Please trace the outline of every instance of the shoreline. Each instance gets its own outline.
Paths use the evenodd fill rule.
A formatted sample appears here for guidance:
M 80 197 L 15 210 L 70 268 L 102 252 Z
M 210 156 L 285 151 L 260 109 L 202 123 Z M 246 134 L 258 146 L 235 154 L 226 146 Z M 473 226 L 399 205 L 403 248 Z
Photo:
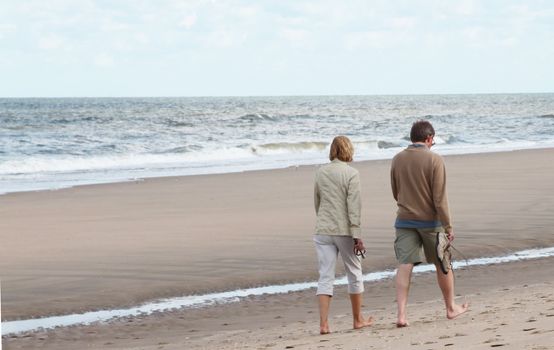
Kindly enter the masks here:
M 268 167 L 240 169 L 223 172 L 209 172 L 211 171 L 196 173 L 176 175 L 138 177 L 130 178 L 109 180 L 93 183 L 83 183 L 53 188 L 33 189 L 4 192 L 0 192 L 0 197 L 2 196 L 20 193 L 33 193 L 47 191 L 57 191 L 88 186 L 96 186 L 120 184 L 124 183 L 176 178 L 200 176 L 220 175 L 266 171 L 273 171 L 291 168 L 320 166 L 326 163 L 317 162 L 319 163 L 308 163 L 294 164 L 276 167 Z M 467 152 L 457 153 L 451 153 L 447 151 L 445 154 L 441 154 L 442 157 L 455 157 L 459 156 L 503 153 L 532 151 L 549 150 L 554 149 L 554 145 L 549 146 L 541 145 L 523 148 L 513 148 L 499 149 L 477 152 L 470 148 Z M 362 163 L 387 160 L 391 160 L 393 156 L 401 150 L 401 148 L 390 157 L 384 156 L 379 158 L 367 159 L 353 162 L 355 163 Z M 483 145 L 486 147 L 491 145 Z
M 1 337 L 6 349 L 49 349 L 66 350 L 86 347 L 96 349 L 140 349 L 144 350 L 213 349 L 263 348 L 268 349 L 315 349 L 322 346 L 349 349 L 359 348 L 360 344 L 369 349 L 385 349 L 408 348 L 421 349 L 468 346 L 473 349 L 487 349 L 494 345 L 509 348 L 550 349 L 553 329 L 551 321 L 554 316 L 553 267 L 554 257 L 541 259 L 455 270 L 457 285 L 457 301 L 470 301 L 470 311 L 454 320 L 446 320 L 439 290 L 433 273 L 424 273 L 413 277 L 408 308 L 410 327 L 398 329 L 394 326 L 395 315 L 394 284 L 391 280 L 365 284 L 363 313 L 374 317 L 374 326 L 360 330 L 351 330 L 350 308 L 346 286 L 336 287 L 330 318 L 332 333 L 324 336 L 318 334 L 317 304 L 313 290 L 277 295 L 248 298 L 239 303 L 214 305 L 203 309 L 175 310 L 164 313 L 121 319 L 106 323 L 97 323 L 86 326 L 76 326 Z
M 228 174 L 149 179 L 140 182 L 92 185 L 54 191 L 22 192 L 0 196 L 0 237 L 3 243 L 0 261 L 3 290 L 3 318 L 7 320 L 35 318 L 46 315 L 62 315 L 94 310 L 130 307 L 152 300 L 224 290 L 315 280 L 317 273 L 311 238 L 314 219 L 312 196 L 314 166 Z M 554 165 L 545 161 L 554 155 L 554 148 L 508 152 L 445 156 L 449 178 L 449 193 L 457 237 L 456 246 L 469 258 L 502 254 L 532 247 L 554 246 L 554 236 L 547 230 L 554 222 L 551 216 L 553 185 L 550 180 Z M 363 213 L 362 230 L 371 254 L 364 262 L 364 272 L 376 271 L 395 267 L 392 243 L 394 234 L 392 227 L 395 209 L 388 183 L 389 159 L 354 163 L 362 178 Z
M 59 328 L 75 326 L 87 326 L 98 322 L 105 323 L 110 323 L 122 318 L 144 317 L 157 313 L 171 312 L 173 310 L 186 310 L 209 307 L 215 305 L 234 303 L 261 296 L 270 297 L 275 295 L 306 291 L 317 287 L 317 281 L 302 283 L 266 286 L 202 295 L 192 295 L 163 300 L 155 300 L 143 305 L 136 306 L 130 309 L 102 310 L 79 314 L 51 316 L 35 319 L 2 321 L 2 335 L 10 336 L 42 330 L 55 330 Z M 475 266 L 484 266 L 549 258 L 554 256 L 554 246 L 543 249 L 532 249 L 516 252 L 509 256 L 484 257 L 463 261 L 456 259 L 453 263 L 454 270 L 465 269 Z M 371 283 L 379 283 L 393 278 L 396 271 L 390 270 L 376 271 L 364 274 L 364 284 Z M 432 265 L 424 264 L 415 267 L 413 271 L 414 275 L 430 273 L 436 271 Z M 340 276 L 335 282 L 335 287 L 347 285 L 346 276 Z

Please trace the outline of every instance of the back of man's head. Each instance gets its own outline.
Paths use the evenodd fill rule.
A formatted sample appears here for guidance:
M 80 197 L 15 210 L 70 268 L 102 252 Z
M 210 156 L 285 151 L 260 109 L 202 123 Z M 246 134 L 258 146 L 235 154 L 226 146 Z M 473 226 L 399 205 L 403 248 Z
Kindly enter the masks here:
M 435 132 L 433 127 L 431 123 L 425 120 L 419 120 L 414 122 L 411 129 L 410 136 L 411 142 L 425 142 L 429 136 L 434 136 Z

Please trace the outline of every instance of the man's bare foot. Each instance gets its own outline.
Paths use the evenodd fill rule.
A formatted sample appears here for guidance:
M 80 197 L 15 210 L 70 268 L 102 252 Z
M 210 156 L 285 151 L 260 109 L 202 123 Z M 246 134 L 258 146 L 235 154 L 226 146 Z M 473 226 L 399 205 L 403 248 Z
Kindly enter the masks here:
M 371 326 L 373 323 L 373 319 L 371 316 L 366 320 L 362 318 L 364 317 L 359 317 L 361 318 L 355 321 L 354 320 L 353 327 L 355 329 L 360 329 L 362 328 Z
M 324 323 L 326 324 L 321 324 L 320 327 L 320 334 L 322 335 L 329 334 L 330 332 L 329 326 L 328 323 Z
M 447 308 L 447 318 L 451 320 L 459 316 L 467 311 L 468 311 L 469 305 L 470 304 L 466 302 L 465 304 L 459 305 L 456 304 L 453 309 L 449 310 Z
M 396 327 L 399 328 L 408 327 L 409 325 L 409 323 L 405 321 L 397 321 L 396 323 Z

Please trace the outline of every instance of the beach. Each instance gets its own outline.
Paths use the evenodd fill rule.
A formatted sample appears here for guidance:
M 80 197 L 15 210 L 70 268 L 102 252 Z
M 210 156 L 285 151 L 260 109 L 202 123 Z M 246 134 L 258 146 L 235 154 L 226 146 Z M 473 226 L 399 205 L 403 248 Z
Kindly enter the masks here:
M 0 267 L 2 283 L 2 321 L 78 313 L 95 310 L 129 307 L 158 299 L 268 285 L 317 280 L 316 261 L 312 238 L 315 216 L 313 205 L 313 177 L 316 166 L 304 166 L 226 174 L 155 178 L 130 182 L 82 186 L 53 191 L 11 193 L 0 196 Z M 394 291 L 391 279 L 366 286 L 364 310 L 376 316 L 374 328 L 351 332 L 348 306 L 344 287 L 339 287 L 331 311 L 334 333 L 324 337 L 316 335 L 318 316 L 312 290 L 251 298 L 232 304 L 180 310 L 86 326 L 77 326 L 3 337 L 5 349 L 51 348 L 172 349 L 311 348 L 441 348 L 452 342 L 452 347 L 488 348 L 499 343 L 505 348 L 554 349 L 553 258 L 457 270 L 457 293 L 470 299 L 471 312 L 447 323 L 433 274 L 415 276 L 410 301 L 411 327 L 400 330 L 394 329 Z M 554 148 L 505 152 L 445 156 L 449 197 L 456 237 L 455 246 L 468 258 L 497 256 L 528 248 L 553 247 L 554 167 Z M 390 159 L 352 163 L 360 172 L 362 184 L 362 233 L 368 253 L 363 263 L 365 273 L 395 268 L 393 248 L 395 208 L 389 185 Z

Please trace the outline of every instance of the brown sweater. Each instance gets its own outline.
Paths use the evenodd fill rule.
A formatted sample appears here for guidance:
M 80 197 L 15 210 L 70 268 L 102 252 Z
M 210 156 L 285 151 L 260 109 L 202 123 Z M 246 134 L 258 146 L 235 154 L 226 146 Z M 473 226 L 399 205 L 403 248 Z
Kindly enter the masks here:
M 393 157 L 391 167 L 391 183 L 393 195 L 398 204 L 397 219 L 402 220 L 440 221 L 445 229 L 451 229 L 452 225 L 449 210 L 446 188 L 446 173 L 443 159 L 437 154 L 433 153 L 425 146 L 410 146 Z

